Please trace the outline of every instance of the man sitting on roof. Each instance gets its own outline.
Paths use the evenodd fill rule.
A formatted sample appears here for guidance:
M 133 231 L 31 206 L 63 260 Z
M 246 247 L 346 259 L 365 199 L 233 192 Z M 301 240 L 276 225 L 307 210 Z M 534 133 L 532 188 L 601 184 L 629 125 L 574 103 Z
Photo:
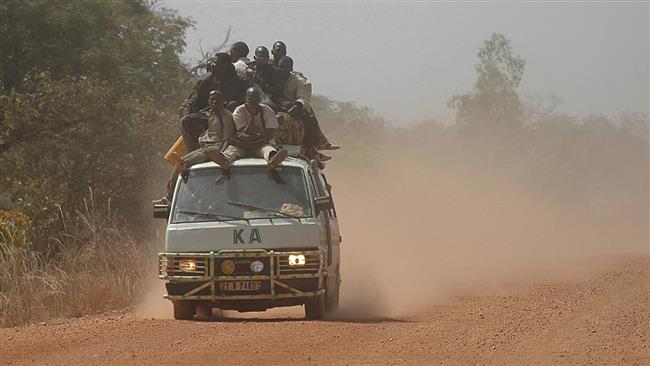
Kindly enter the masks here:
M 271 52 L 272 55 L 271 62 L 275 67 L 278 67 L 278 63 L 280 59 L 286 56 L 287 56 L 287 51 L 286 44 L 282 41 L 277 41 L 273 44 Z
M 215 154 L 220 154 L 223 143 L 229 139 L 233 135 L 235 128 L 232 113 L 224 107 L 224 98 L 222 93 L 218 90 L 214 90 L 209 93 L 209 101 L 210 107 L 197 115 L 197 120 L 202 122 L 204 131 L 193 143 L 197 145 L 197 149 L 189 149 L 187 154 L 181 157 L 175 152 L 170 155 L 170 162 L 174 165 L 174 169 L 171 174 L 167 184 L 167 195 L 161 199 L 153 201 L 154 204 L 167 204 L 171 201 L 178 176 L 194 165 L 210 161 Z M 184 132 L 183 138 L 188 139 Z M 198 118 L 199 115 L 204 118 Z
M 338 150 L 340 147 L 329 142 L 321 130 L 317 119 L 310 105 L 312 94 L 312 84 L 305 76 L 300 73 L 293 70 L 293 59 L 287 56 L 283 56 L 278 63 L 278 70 L 279 78 L 282 84 L 282 90 L 280 98 L 284 98 L 291 104 L 288 111 L 292 116 L 301 118 L 303 122 L 305 133 L 303 144 L 306 147 L 308 156 L 316 154 L 316 150 Z M 325 159 L 319 159 L 322 161 L 332 159 L 324 155 Z M 276 104 L 282 104 L 281 101 Z
M 231 60 L 239 78 L 243 80 L 246 80 L 248 76 L 247 75 L 248 65 L 252 62 L 248 59 L 249 49 L 246 43 L 242 41 L 238 41 L 233 44 L 230 49 L 230 54 Z
M 213 90 L 219 90 L 223 95 L 226 108 L 232 111 L 234 108 L 242 103 L 245 90 L 247 87 L 247 82 L 238 77 L 235 68 L 231 62 L 231 56 L 226 53 L 218 53 L 208 61 L 207 68 L 208 74 L 196 83 L 191 94 L 183 103 L 184 114 L 195 113 L 200 111 L 208 106 L 209 93 Z
M 221 166 L 224 170 L 228 170 L 232 162 L 239 158 L 248 157 L 257 157 L 264 158 L 267 162 L 269 169 L 274 169 L 288 156 L 287 149 L 277 150 L 273 147 L 275 143 L 273 139 L 274 131 L 279 125 L 274 111 L 265 104 L 260 104 L 261 97 L 259 92 L 256 88 L 252 87 L 246 90 L 245 103 L 234 110 L 233 117 L 236 131 L 229 141 L 229 146 L 221 153 L 215 153 L 209 157 Z

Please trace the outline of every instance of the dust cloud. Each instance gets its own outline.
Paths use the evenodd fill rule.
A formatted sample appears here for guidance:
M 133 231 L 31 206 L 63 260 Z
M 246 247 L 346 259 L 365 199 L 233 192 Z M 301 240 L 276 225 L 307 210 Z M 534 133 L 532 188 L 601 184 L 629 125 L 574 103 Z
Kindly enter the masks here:
M 435 138 L 410 139 L 412 133 L 401 137 L 408 145 L 394 143 L 401 136 L 388 134 L 385 138 L 361 149 L 345 145 L 325 170 L 333 189 L 342 235 L 342 268 L 341 309 L 334 317 L 359 319 L 406 315 L 428 305 L 443 303 L 453 295 L 496 293 L 511 284 L 520 284 L 526 281 L 554 281 L 574 278 L 604 261 L 620 259 L 624 255 L 649 254 L 649 242 L 647 157 L 630 163 L 629 174 L 619 175 L 617 183 L 595 195 L 584 195 L 580 184 L 570 184 L 571 177 L 558 173 L 545 174 L 544 179 L 525 173 L 545 168 L 529 155 L 519 156 L 513 151 L 489 159 L 470 141 L 442 134 Z M 163 298 L 163 281 L 153 279 L 135 312 L 143 318 L 170 318 L 172 314 L 171 302 Z M 300 317 L 303 310 L 291 308 L 248 314 L 229 312 L 224 315 L 237 318 Z M 602 163 L 595 158 L 590 162 L 581 161 L 575 170 Z M 163 239 L 164 223 L 155 228 L 161 244 Z M 642 187 L 633 192 L 622 192 L 632 186 Z M 638 169 L 639 162 L 646 165 L 644 169 Z
M 162 294 L 166 293 L 164 282 L 156 278 L 156 279 L 148 282 L 146 286 L 144 286 L 144 292 L 142 298 L 136 307 L 135 310 L 136 315 L 141 318 L 166 319 L 173 319 L 173 309 L 171 301 L 164 299 Z
M 616 191 L 598 197 L 598 210 L 584 202 L 576 203 L 550 198 L 551 194 L 540 194 L 527 177 L 515 168 L 503 168 L 496 173 L 492 164 L 476 164 L 476 157 L 463 153 L 462 147 L 432 149 L 425 144 L 404 149 L 394 148 L 395 144 L 376 145 L 376 153 L 369 158 L 361 159 L 342 150 L 326 171 L 332 184 L 342 232 L 342 285 L 340 316 L 356 318 L 404 315 L 426 305 L 444 302 L 450 295 L 497 291 L 505 286 L 527 280 L 562 280 L 602 261 L 631 254 L 648 253 L 648 205 L 647 188 L 635 199 L 624 201 Z M 532 163 L 523 158 L 508 159 L 510 166 L 522 166 Z M 553 177 L 560 187 L 565 176 Z M 464 142 L 453 141 L 447 146 Z

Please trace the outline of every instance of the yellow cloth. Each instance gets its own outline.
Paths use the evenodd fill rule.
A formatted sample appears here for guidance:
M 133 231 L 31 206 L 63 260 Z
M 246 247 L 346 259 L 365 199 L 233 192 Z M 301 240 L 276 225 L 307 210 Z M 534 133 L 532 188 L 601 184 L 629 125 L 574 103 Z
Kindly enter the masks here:
M 187 154 L 188 152 L 184 142 L 182 136 L 177 139 L 177 140 L 172 146 L 169 150 L 164 156 L 164 159 L 170 163 L 172 165 L 174 165 L 173 161 L 171 158 L 172 153 L 175 152 L 178 154 L 178 157 L 181 157 Z

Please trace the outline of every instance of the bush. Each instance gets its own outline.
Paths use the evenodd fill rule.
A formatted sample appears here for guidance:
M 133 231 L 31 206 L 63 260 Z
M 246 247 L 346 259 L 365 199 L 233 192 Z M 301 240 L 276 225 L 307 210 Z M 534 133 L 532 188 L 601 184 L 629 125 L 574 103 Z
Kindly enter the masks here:
M 10 242 L 12 246 L 26 247 L 28 242 L 27 235 L 27 231 L 29 227 L 29 220 L 26 215 L 16 211 L 4 210 L 0 210 L 0 244 L 4 243 L 8 245 Z
M 15 243 L 11 241 L 0 244 L 0 305 L 0 327 L 4 327 L 36 322 L 58 317 L 73 317 L 128 306 L 137 300 L 145 278 L 153 276 L 154 248 L 138 243 L 123 229 L 124 225 L 108 202 L 99 208 L 91 195 L 84 200 L 84 209 L 62 217 L 66 230 L 55 237 L 49 255 Z

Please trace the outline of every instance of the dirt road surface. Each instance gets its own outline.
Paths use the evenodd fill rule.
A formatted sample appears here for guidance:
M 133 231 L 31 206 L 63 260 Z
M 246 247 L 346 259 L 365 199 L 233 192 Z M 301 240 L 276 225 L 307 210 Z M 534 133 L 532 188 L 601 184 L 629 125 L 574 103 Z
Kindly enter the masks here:
M 443 304 L 433 305 L 405 316 L 387 319 L 333 319 L 325 321 L 303 321 L 300 308 L 284 310 L 251 318 L 234 317 L 209 322 L 142 319 L 130 311 L 125 311 L 0 330 L 0 364 L 137 365 L 172 364 L 351 364 L 609 364 L 650 365 L 650 257 L 633 257 L 600 269 L 591 275 L 564 282 L 518 284 L 500 294 L 455 297 Z

